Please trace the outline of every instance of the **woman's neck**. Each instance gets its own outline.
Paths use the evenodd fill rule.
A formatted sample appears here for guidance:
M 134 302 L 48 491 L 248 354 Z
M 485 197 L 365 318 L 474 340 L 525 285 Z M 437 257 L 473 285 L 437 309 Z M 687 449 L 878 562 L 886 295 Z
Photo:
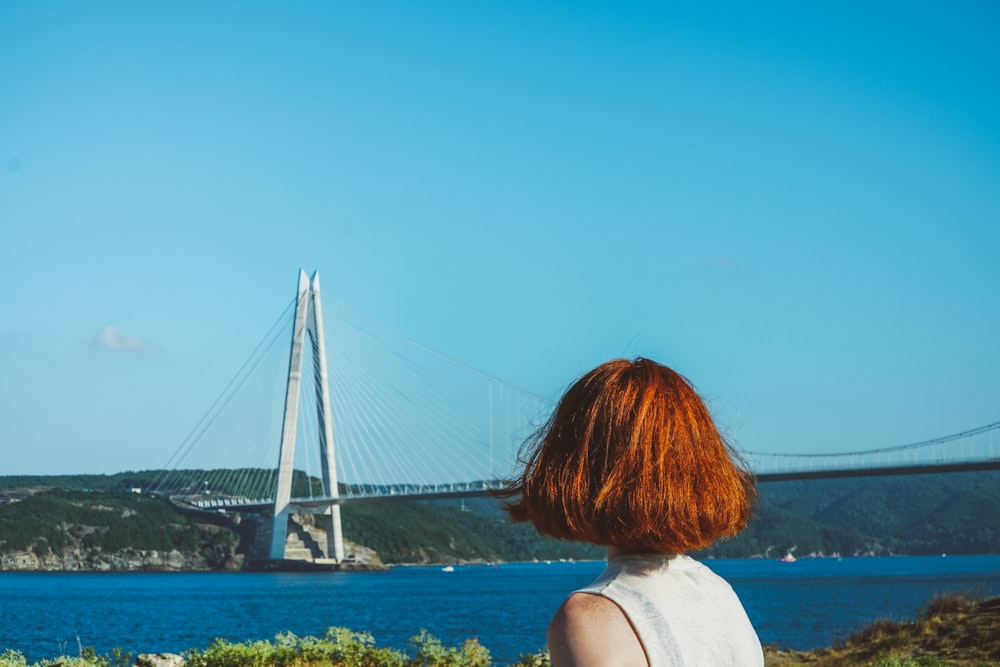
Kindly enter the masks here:
M 613 546 L 606 547 L 607 556 L 607 560 L 609 561 L 619 557 L 636 553 L 638 553 L 634 550 L 630 550 L 625 548 Z
M 649 555 L 653 555 L 655 552 L 630 549 L 614 546 L 606 546 L 607 560 L 609 561 L 622 556 L 640 554 Z M 661 555 L 677 555 L 675 554 L 658 554 Z

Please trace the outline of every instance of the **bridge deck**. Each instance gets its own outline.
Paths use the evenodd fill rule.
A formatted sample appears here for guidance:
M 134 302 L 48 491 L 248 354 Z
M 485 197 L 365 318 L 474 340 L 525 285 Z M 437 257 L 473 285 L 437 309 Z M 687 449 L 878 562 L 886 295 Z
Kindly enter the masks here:
M 1000 469 L 1000 459 L 993 459 L 984 461 L 952 463 L 876 467 L 863 469 L 859 468 L 797 471 L 763 473 L 756 475 L 757 482 L 761 483 L 781 481 L 858 477 L 886 476 L 915 474 L 925 474 Z

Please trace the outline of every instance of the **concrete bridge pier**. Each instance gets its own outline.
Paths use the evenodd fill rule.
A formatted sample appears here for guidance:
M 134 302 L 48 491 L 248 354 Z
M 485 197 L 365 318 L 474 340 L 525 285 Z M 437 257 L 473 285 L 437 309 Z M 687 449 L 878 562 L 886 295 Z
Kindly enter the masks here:
M 289 517 L 292 508 L 291 491 L 303 361 L 306 337 L 310 338 L 314 368 L 316 411 L 319 426 L 323 492 L 327 498 L 338 498 L 338 491 L 329 392 L 329 388 L 318 272 L 314 273 L 311 281 L 301 269 L 299 281 L 286 387 L 286 395 L 274 506 L 270 553 L 270 559 L 284 559 Z M 339 503 L 331 503 L 323 513 L 328 535 L 327 553 L 330 558 L 340 563 L 345 559 Z

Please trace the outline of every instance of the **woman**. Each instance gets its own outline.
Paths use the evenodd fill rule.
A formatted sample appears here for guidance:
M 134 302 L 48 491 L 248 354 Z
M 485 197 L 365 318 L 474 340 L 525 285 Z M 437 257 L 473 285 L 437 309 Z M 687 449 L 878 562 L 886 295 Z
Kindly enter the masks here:
M 502 494 L 511 499 L 506 508 L 515 521 L 531 521 L 541 534 L 607 546 L 608 566 L 593 584 L 571 594 L 556 612 L 548 627 L 547 640 L 553 667 L 715 667 L 764 665 L 760 643 L 738 598 L 727 583 L 704 566 L 683 554 L 739 532 L 748 520 L 755 494 L 752 478 L 718 432 L 705 405 L 690 384 L 673 370 L 647 359 L 608 361 L 577 380 L 561 399 L 548 423 L 528 442 L 524 473 Z

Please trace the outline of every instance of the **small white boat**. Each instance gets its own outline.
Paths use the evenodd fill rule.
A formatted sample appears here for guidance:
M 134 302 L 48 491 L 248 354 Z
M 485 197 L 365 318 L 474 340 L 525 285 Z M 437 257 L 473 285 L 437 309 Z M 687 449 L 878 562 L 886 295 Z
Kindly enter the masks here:
M 787 554 L 777 559 L 778 562 L 787 563 L 795 562 L 797 560 L 794 555 L 789 551 Z
M 454 566 L 449 565 L 442 568 L 443 573 L 444 572 L 454 572 L 455 570 Z

